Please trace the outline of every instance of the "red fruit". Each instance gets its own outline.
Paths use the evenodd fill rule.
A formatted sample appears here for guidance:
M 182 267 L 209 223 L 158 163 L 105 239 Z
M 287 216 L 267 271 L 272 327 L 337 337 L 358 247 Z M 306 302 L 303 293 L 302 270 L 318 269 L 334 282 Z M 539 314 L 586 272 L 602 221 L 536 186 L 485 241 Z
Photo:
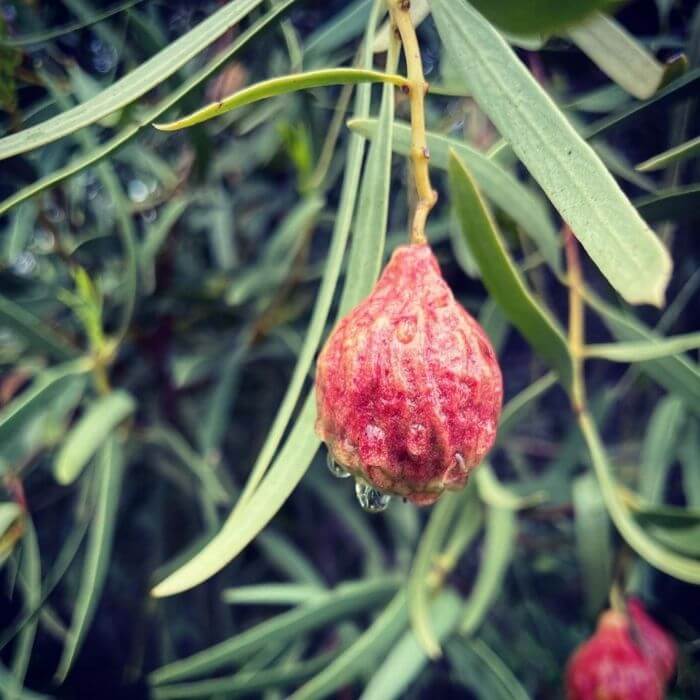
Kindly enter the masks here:
M 644 654 L 654 665 L 660 678 L 666 683 L 671 679 L 675 672 L 677 660 L 677 646 L 673 639 L 645 612 L 643 605 L 639 599 L 632 598 L 627 601 L 627 609 L 630 619 L 630 632 L 632 637 L 641 647 Z
M 589 640 L 579 647 L 569 661 L 566 676 L 567 700 L 662 700 L 665 696 L 665 686 L 675 670 L 676 652 L 675 645 L 661 628 L 648 617 L 638 601 L 632 599 L 627 614 L 608 609 L 600 618 L 596 632 Z
M 318 411 L 316 430 L 335 461 L 349 472 L 382 492 L 400 495 L 420 505 L 432 504 L 445 489 L 461 489 L 472 471 L 494 443 L 502 402 L 502 378 L 496 355 L 482 328 L 458 303 L 442 277 L 437 261 L 428 245 L 406 245 L 397 249 L 369 297 L 342 319 L 331 334 L 318 360 L 316 380 Z

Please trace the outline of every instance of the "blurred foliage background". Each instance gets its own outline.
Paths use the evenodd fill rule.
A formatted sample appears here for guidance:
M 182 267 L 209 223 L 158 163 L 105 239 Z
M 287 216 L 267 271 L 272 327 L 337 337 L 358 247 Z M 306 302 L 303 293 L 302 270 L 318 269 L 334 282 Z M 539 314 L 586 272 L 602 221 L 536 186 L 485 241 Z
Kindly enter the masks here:
M 352 115 L 352 86 L 332 87 L 274 97 L 173 135 L 150 128 L 177 90 L 231 49 L 246 29 L 275 11 L 278 15 L 167 112 L 172 119 L 268 77 L 353 62 L 373 4 L 367 1 L 263 3 L 142 97 L 59 140 L 0 161 L 0 687 L 5 697 L 147 697 L 154 682 L 156 697 L 284 697 L 343 658 L 332 675 L 298 696 L 558 698 L 566 658 L 590 632 L 613 583 L 642 595 L 654 615 L 680 641 L 682 656 L 673 698 L 700 697 L 698 587 L 653 568 L 631 549 L 612 526 L 565 393 L 485 288 L 447 195 L 446 151 L 432 171 L 442 198 L 429 226 L 430 239 L 456 296 L 483 323 L 500 352 L 510 419 L 478 483 L 432 512 L 395 501 L 381 516 L 362 512 L 348 483 L 330 477 L 322 449 L 284 507 L 238 558 L 207 582 L 173 598 L 153 599 L 148 591 L 221 528 L 266 440 L 302 350 L 329 253 L 351 139 L 345 120 Z M 624 190 L 670 248 L 675 265 L 664 309 L 625 306 L 587 259 L 583 271 L 592 291 L 587 338 L 599 343 L 640 339 L 629 327 L 676 336 L 697 331 L 699 163 L 690 156 L 651 170 L 634 166 L 698 135 L 700 12 L 693 0 L 633 0 L 615 14 L 622 26 L 665 65 L 684 52 L 689 65 L 640 99 L 621 59 L 616 84 L 579 48 L 574 31 L 512 41 L 522 61 L 597 151 Z M 0 131 L 9 135 L 88 100 L 213 14 L 223 3 L 4 0 L 0 5 Z M 655 542 L 696 561 L 700 553 L 700 375 L 691 356 L 670 367 L 673 356 L 640 363 L 595 359 L 586 366 L 589 399 L 629 512 Z M 419 29 L 426 78 L 437 87 L 427 100 L 428 129 L 487 154 L 500 137 L 445 59 L 434 22 L 428 18 Z M 566 320 L 566 293 L 547 261 L 550 251 L 485 186 L 508 248 L 537 298 Z M 442 550 L 448 584 L 430 605 L 430 617 L 445 654 L 430 663 L 410 630 L 405 600 L 394 595 L 410 571 L 441 577 L 431 557 Z M 403 156 L 391 161 L 387 252 L 405 240 L 410 174 Z M 540 197 L 524 168 L 504 148 L 491 159 Z M 185 669 L 170 664 L 223 641 Z M 396 90 L 395 118 L 408 120 L 408 100 Z M 379 112 L 381 87 L 374 87 L 371 114 Z M 312 387 L 312 369 L 300 379 Z

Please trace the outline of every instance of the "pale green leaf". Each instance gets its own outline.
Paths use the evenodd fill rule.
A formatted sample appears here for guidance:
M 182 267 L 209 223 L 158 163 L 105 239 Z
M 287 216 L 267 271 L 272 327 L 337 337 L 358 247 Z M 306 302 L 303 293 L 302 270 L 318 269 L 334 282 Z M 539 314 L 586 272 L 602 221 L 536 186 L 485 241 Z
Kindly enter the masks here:
M 343 84 L 355 84 L 363 82 L 385 82 L 399 87 L 408 85 L 407 79 L 399 75 L 364 69 L 352 68 L 328 68 L 283 76 L 260 82 L 236 92 L 230 96 L 217 101 L 173 122 L 154 124 L 157 129 L 164 131 L 173 131 L 192 126 L 221 115 L 231 110 L 275 96 L 306 89 Z
M 557 323 L 543 306 L 537 302 L 526 287 L 523 279 L 503 243 L 491 215 L 482 199 L 470 174 L 454 153 L 450 162 L 450 189 L 452 200 L 458 212 L 463 232 L 477 261 L 485 285 L 493 298 L 497 301 L 512 324 L 522 333 L 535 350 L 558 374 L 565 387 L 569 387 L 573 375 L 571 359 L 566 341 Z
M 39 373 L 32 383 L 31 386 L 0 410 L 0 442 L 9 438 L 25 424 L 30 419 L 47 408 L 47 404 L 63 389 L 67 381 L 72 377 L 87 373 L 91 368 L 91 362 L 85 358 L 77 360 L 50 368 Z
M 412 684 L 428 664 L 429 660 L 414 631 L 409 629 L 393 647 L 380 667 L 372 677 L 359 700 L 390 700 L 403 697 Z M 429 614 L 434 627 L 436 639 L 439 642 L 449 636 L 456 625 L 462 602 L 460 598 L 450 590 L 444 590 L 431 604 Z
M 302 584 L 260 584 L 242 587 L 225 589 L 222 594 L 222 600 L 226 603 L 234 605 L 296 605 L 310 602 L 327 592 L 323 588 Z
M 575 478 L 572 487 L 572 499 L 574 510 L 574 520 L 576 540 L 576 551 L 582 575 L 588 613 L 591 617 L 595 616 L 606 602 L 611 583 L 612 561 L 611 536 L 609 518 L 597 483 L 591 474 Z
M 617 362 L 643 362 L 680 354 L 700 347 L 700 333 L 692 333 L 673 337 L 662 338 L 650 341 L 636 341 L 588 345 L 584 350 L 584 354 L 588 357 L 605 359 Z
M 663 65 L 625 29 L 613 19 L 597 11 L 584 22 L 569 29 L 569 35 L 577 46 L 607 75 L 628 93 L 641 100 L 651 97 L 658 89 L 671 80 L 679 72 L 683 72 L 687 66 L 687 60 L 682 56 L 674 58 L 669 64 Z
M 612 521 L 629 546 L 651 565 L 669 575 L 692 584 L 700 584 L 700 560 L 687 557 L 679 554 L 653 539 L 634 518 L 619 496 L 615 479 L 612 473 L 606 452 L 595 425 L 589 414 L 584 412 L 579 415 L 579 424 L 590 453 L 591 462 L 596 473 L 602 494 Z
M 700 155 L 700 135 L 674 147 L 643 162 L 636 166 L 636 169 L 641 172 L 648 172 L 663 169 L 673 164 L 682 162 L 686 160 Z
M 54 475 L 59 484 L 71 484 L 80 474 L 89 461 L 105 442 L 117 426 L 133 413 L 136 407 L 133 397 L 123 390 L 118 390 L 96 400 L 89 408 L 67 435 L 62 444 L 54 465 Z
M 65 679 L 84 641 L 87 630 L 91 622 L 104 586 L 111 557 L 112 545 L 122 481 L 123 459 L 120 447 L 115 437 L 110 437 L 103 445 L 97 457 L 95 464 L 97 491 L 97 501 L 91 524 L 78 594 L 76 598 L 70 626 L 56 674 L 56 678 L 61 682 Z
M 245 660 L 260 649 L 273 642 L 297 639 L 303 634 L 323 627 L 374 607 L 382 603 L 395 593 L 399 583 L 396 578 L 384 578 L 364 581 L 345 583 L 319 597 L 317 600 L 276 616 L 216 645 L 195 654 L 162 667 L 149 675 L 150 684 L 159 685 L 202 675 L 241 660 Z
M 324 669 L 290 696 L 289 700 L 319 700 L 326 697 L 338 689 L 379 664 L 383 656 L 392 646 L 404 630 L 408 622 L 408 615 L 405 592 L 400 591 L 366 631 L 345 651 Z
M 96 96 L 37 125 L 0 139 L 0 160 L 44 145 L 96 122 L 136 100 L 150 90 L 163 82 L 177 71 L 188 61 L 207 46 L 214 42 L 239 21 L 261 4 L 262 0 L 236 0 L 228 3 L 183 36 L 172 42 L 155 55 Z
M 432 0 L 433 15 L 448 56 L 477 101 L 537 181 L 606 278 L 629 302 L 662 305 L 672 265 L 668 252 L 631 204 L 590 146 L 582 139 L 495 29 L 464 0 Z

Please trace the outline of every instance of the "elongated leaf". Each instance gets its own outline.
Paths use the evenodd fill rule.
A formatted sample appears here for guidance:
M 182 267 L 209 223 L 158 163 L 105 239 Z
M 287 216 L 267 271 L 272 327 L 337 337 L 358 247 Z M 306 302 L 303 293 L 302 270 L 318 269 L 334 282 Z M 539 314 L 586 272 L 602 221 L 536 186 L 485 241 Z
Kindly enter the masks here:
M 362 33 L 363 29 L 368 23 L 374 0 L 355 0 L 340 11 L 328 22 L 311 33 L 306 40 L 304 47 L 304 53 L 310 56 L 315 55 L 323 56 L 331 52 Z
M 226 490 L 219 479 L 213 466 L 193 450 L 181 434 L 164 426 L 154 426 L 144 433 L 144 438 L 146 442 L 165 448 L 174 454 L 183 464 L 187 466 L 208 494 L 213 503 L 225 503 L 230 500 Z
M 413 631 L 409 629 L 393 647 L 381 666 L 373 676 L 362 694 L 359 700 L 390 700 L 403 697 L 413 682 L 429 663 L 429 659 Z M 462 600 L 452 592 L 447 589 L 437 597 L 430 607 L 430 617 L 434 624 L 436 639 L 441 641 L 450 635 L 457 623 Z
M 23 606 L 25 615 L 31 611 L 36 610 L 41 604 L 41 564 L 39 548 L 35 530 L 32 521 L 27 519 L 24 525 L 23 547 L 20 568 L 21 583 L 23 591 Z M 12 670 L 17 684 L 20 688 L 24 682 L 37 630 L 38 618 L 34 617 L 25 623 L 17 639 L 12 664 Z
M 683 353 L 689 350 L 700 348 L 700 333 L 690 333 L 690 334 L 660 339 L 653 341 L 643 341 L 588 345 L 584 351 L 587 357 L 600 358 L 618 362 L 640 362 L 662 358 Z
M 651 158 L 643 162 L 636 166 L 636 170 L 643 172 L 648 172 L 663 169 L 673 164 L 682 162 L 686 160 L 700 155 L 700 135 Z
M 671 395 L 664 398 L 655 408 L 646 430 L 642 447 L 639 480 L 639 489 L 641 496 L 652 504 L 662 503 L 669 470 L 675 458 L 678 442 L 686 413 L 684 402 L 676 396 Z
M 612 567 L 611 535 L 608 515 L 598 486 L 592 475 L 588 474 L 574 480 L 572 488 L 572 499 L 574 508 L 577 558 L 581 569 L 588 614 L 593 618 L 605 603 L 610 588 Z
M 629 108 L 598 120 L 586 129 L 585 135 L 588 139 L 605 134 L 612 129 L 623 126 L 628 127 L 643 118 L 649 118 L 658 110 L 664 108 L 670 103 L 696 94 L 700 80 L 700 68 L 694 68 L 675 80 L 648 100 L 641 104 L 636 104 Z
M 449 160 L 449 155 L 451 148 L 467 164 L 485 195 L 522 227 L 524 232 L 535 241 L 549 264 L 556 270 L 560 270 L 560 255 L 558 237 L 543 202 L 496 162 L 462 141 L 431 132 L 427 132 L 427 140 L 432 164 L 447 171 Z M 397 152 L 406 155 L 410 154 L 411 143 L 410 126 L 404 123 L 396 122 L 393 129 L 393 149 Z M 369 138 L 374 138 L 377 131 L 376 120 L 352 118 L 347 124 L 350 129 Z
M 529 700 L 530 696 L 500 657 L 481 639 L 467 640 L 454 639 L 449 641 L 447 645 L 447 654 L 452 667 L 462 682 L 477 693 L 477 697 L 481 700 Z
M 499 304 L 510 321 L 525 337 L 535 350 L 558 374 L 565 387 L 569 388 L 572 376 L 572 364 L 567 343 L 557 323 L 543 307 L 537 303 L 525 286 L 524 281 L 502 242 L 492 218 L 476 187 L 470 174 L 463 163 L 453 153 L 449 167 L 451 197 L 458 213 L 463 232 L 477 261 L 484 283 L 491 295 Z
M 530 0 L 526 3 L 510 0 L 469 0 L 486 18 L 497 26 L 515 34 L 541 34 L 563 28 L 585 18 L 596 10 L 611 6 L 610 0 Z
M 104 585 L 111 556 L 113 536 L 121 488 L 123 465 L 121 449 L 115 437 L 110 437 L 102 447 L 95 464 L 97 487 L 97 503 L 90 528 L 80 585 L 70 626 L 61 658 L 55 674 L 60 683 L 65 679 L 83 643 L 85 635 L 94 615 Z
M 688 408 L 696 413 L 700 411 L 700 367 L 683 355 L 674 355 L 662 358 L 648 360 L 640 363 L 641 370 L 667 389 L 685 398 Z M 585 300 L 599 315 L 614 336 L 625 342 L 653 342 L 662 340 L 641 323 L 613 308 L 588 291 Z
M 664 83 L 669 82 L 677 71 L 683 72 L 688 63 L 685 57 L 679 57 L 667 65 L 663 65 L 657 61 L 653 55 L 619 24 L 613 19 L 597 11 L 583 22 L 569 29 L 569 35 L 577 46 L 605 73 L 622 88 L 638 99 L 643 100 L 652 96 Z
M 63 442 L 54 466 L 54 476 L 60 484 L 71 484 L 80 474 L 88 462 L 108 438 L 114 429 L 136 409 L 136 402 L 126 391 L 117 390 L 97 400 L 70 431 Z
M 517 531 L 517 521 L 514 511 L 508 508 L 492 507 L 488 510 L 486 525 L 486 534 L 483 547 L 482 559 L 476 581 L 462 612 L 459 630 L 462 635 L 472 635 L 476 631 L 499 594 L 505 574 L 510 562 L 514 548 Z
M 154 124 L 157 129 L 164 131 L 173 131 L 192 126 L 218 116 L 232 110 L 267 98 L 301 90 L 341 84 L 355 84 L 363 82 L 385 82 L 401 87 L 409 84 L 406 78 L 401 76 L 372 70 L 352 68 L 330 68 L 284 76 L 267 80 L 240 90 L 230 96 L 211 104 L 173 122 Z
M 634 203 L 641 215 L 651 222 L 672 221 L 676 222 L 700 219 L 700 185 L 688 185 L 662 191 L 635 199 Z
M 48 353 L 55 358 L 62 360 L 74 359 L 78 353 L 69 343 L 51 329 L 49 325 L 7 297 L 0 295 L 0 327 L 7 327 L 20 335 L 34 348 Z
M 423 651 L 433 660 L 441 655 L 441 650 L 437 635 L 432 626 L 431 621 L 429 599 L 429 578 L 434 562 L 435 556 L 440 552 L 450 526 L 460 507 L 467 507 L 467 502 L 460 493 L 451 492 L 444 495 L 432 513 L 418 546 L 412 568 L 408 584 L 408 601 L 411 624 L 415 637 Z
M 530 407 L 531 402 L 538 398 L 556 383 L 556 375 L 550 372 L 539 379 L 535 381 L 505 404 L 502 411 L 498 430 L 497 439 L 501 444 L 507 434 L 517 423 L 520 417 L 526 414 Z
M 385 601 L 396 592 L 399 583 L 396 578 L 383 578 L 374 580 L 345 583 L 312 603 L 281 614 L 216 645 L 188 657 L 164 666 L 150 674 L 149 682 L 155 686 L 201 675 L 246 658 L 272 641 L 278 642 L 298 638 L 305 633 L 346 618 L 356 613 L 370 609 Z
M 0 203 L 0 214 L 27 199 L 96 163 L 116 150 L 126 143 L 144 127 L 148 126 L 193 89 L 205 80 L 260 32 L 295 0 L 281 0 L 275 6 L 236 38 L 230 46 L 220 52 L 208 63 L 153 108 L 144 112 L 135 122 L 121 130 L 111 139 L 104 144 L 77 158 L 61 168 L 20 190 Z
M 478 102 L 540 185 L 606 278 L 628 302 L 662 305 L 672 265 L 667 251 L 627 199 L 593 150 L 576 132 L 495 29 L 464 0 L 432 0 L 433 15 L 448 56 Z
M 405 628 L 408 622 L 408 615 L 405 592 L 400 591 L 382 613 L 364 633 L 344 652 L 322 671 L 290 696 L 290 700 L 318 700 L 326 697 L 339 688 L 366 672 L 368 667 L 377 666 L 381 659 Z
M 189 700 L 200 697 L 209 698 L 222 696 L 228 699 L 240 697 L 258 697 L 264 691 L 287 687 L 305 680 L 314 675 L 327 666 L 336 655 L 336 651 L 318 655 L 311 660 L 289 666 L 266 668 L 263 673 L 259 670 L 244 670 L 231 676 L 188 683 L 181 683 L 154 687 L 152 697 L 156 700 Z
M 700 584 L 700 560 L 680 555 L 650 537 L 636 521 L 618 495 L 615 480 L 611 472 L 606 452 L 595 425 L 589 414 L 584 412 L 579 415 L 579 424 L 590 453 L 591 462 L 596 473 L 603 497 L 612 520 L 621 535 L 630 546 L 652 566 L 670 575 L 689 583 Z
M 251 586 L 225 589 L 222 595 L 222 600 L 228 604 L 243 605 L 295 605 L 310 602 L 326 593 L 325 589 L 314 586 L 299 584 L 262 584 Z
M 30 419 L 47 408 L 47 404 L 63 389 L 67 381 L 72 377 L 87 373 L 91 368 L 91 362 L 87 359 L 83 358 L 45 370 L 38 375 L 29 387 L 0 411 L 0 443 L 13 435 Z
M 56 140 L 81 128 L 94 123 L 134 101 L 172 75 L 194 56 L 217 39 L 260 4 L 263 0 L 233 0 L 187 33 L 164 48 L 159 53 L 94 97 L 46 121 L 0 140 L 0 160 L 38 147 Z

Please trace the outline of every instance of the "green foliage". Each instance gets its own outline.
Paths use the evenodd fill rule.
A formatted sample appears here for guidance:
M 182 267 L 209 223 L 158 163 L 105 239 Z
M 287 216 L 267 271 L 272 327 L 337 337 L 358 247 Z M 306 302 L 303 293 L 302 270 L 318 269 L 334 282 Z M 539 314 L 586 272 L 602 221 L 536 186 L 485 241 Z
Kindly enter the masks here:
M 426 231 L 456 297 L 479 318 L 498 350 L 507 390 L 496 446 L 462 492 L 447 494 L 428 512 L 398 502 L 376 517 L 359 510 L 350 483 L 331 479 L 315 431 L 314 360 L 329 329 L 370 292 L 390 251 L 406 240 L 407 218 L 416 203 L 412 169 L 411 84 L 382 0 L 318 3 L 207 0 L 194 14 L 133 0 L 104 8 L 98 1 L 67 0 L 63 3 L 11 3 L 0 33 L 0 146 L 0 564 L 5 627 L 0 635 L 0 695 L 19 698 L 80 694 L 86 668 L 98 666 L 105 687 L 147 683 L 155 698 L 258 697 L 325 698 L 344 692 L 369 700 L 466 693 L 481 698 L 559 697 L 566 657 L 591 630 L 613 587 L 647 596 L 690 660 L 700 621 L 690 609 L 700 583 L 700 374 L 694 301 L 700 282 L 694 227 L 699 214 L 698 138 L 691 132 L 700 76 L 700 10 L 691 21 L 682 2 L 669 15 L 659 3 L 664 31 L 641 42 L 611 10 L 611 2 L 438 0 L 411 3 L 427 76 L 426 135 L 433 185 L 440 195 Z M 679 672 L 674 698 L 696 697 L 698 685 L 688 666 Z

